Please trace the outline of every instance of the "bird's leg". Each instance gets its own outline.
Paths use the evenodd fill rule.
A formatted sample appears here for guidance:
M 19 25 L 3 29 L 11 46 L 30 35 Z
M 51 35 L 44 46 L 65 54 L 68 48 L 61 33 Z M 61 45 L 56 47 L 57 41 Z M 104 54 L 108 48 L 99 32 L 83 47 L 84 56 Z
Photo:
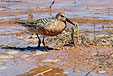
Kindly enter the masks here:
M 39 36 L 38 35 L 37 33 L 38 42 L 38 46 L 36 47 L 40 48 L 41 41 Z
M 44 37 L 43 36 L 43 41 L 42 42 L 46 51 L 48 51 L 48 50 L 45 45 L 44 39 L 46 38 Z

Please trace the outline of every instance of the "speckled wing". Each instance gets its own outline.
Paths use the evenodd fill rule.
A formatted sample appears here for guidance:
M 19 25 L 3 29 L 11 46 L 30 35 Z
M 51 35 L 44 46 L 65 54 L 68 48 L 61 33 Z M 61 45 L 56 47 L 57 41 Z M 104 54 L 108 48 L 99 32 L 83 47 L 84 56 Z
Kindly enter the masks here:
M 23 22 L 16 22 L 14 23 L 19 24 L 26 27 L 38 29 L 41 28 L 43 28 L 51 24 L 51 23 L 56 21 L 57 19 L 54 17 L 50 17 L 52 18 L 45 18 L 36 20 L 38 21 L 32 22 L 25 22 L 27 23 Z
M 39 19 L 34 22 L 29 22 L 25 23 L 21 22 L 17 22 L 15 23 L 20 24 L 28 29 L 28 31 L 32 32 L 36 34 L 44 35 L 48 35 L 53 32 L 55 32 L 52 30 L 56 28 L 54 27 L 53 29 L 53 25 L 54 26 L 58 23 L 60 22 L 54 17 L 50 17 L 52 18 L 47 18 Z
M 46 26 L 48 26 L 57 21 L 58 20 L 54 17 L 50 17 L 52 18 L 47 18 L 39 19 L 36 21 L 32 23 L 32 24 L 35 29 L 39 29 L 42 28 L 46 29 Z
M 32 25 L 34 26 L 32 27 L 36 29 L 34 30 L 38 33 L 37 34 L 48 36 L 53 36 L 53 34 L 50 34 L 56 32 L 52 30 L 56 27 L 52 27 L 54 26 L 58 23 L 60 22 L 54 17 L 50 17 L 52 18 L 48 18 L 40 19 L 33 23 L 36 23 L 36 25 Z

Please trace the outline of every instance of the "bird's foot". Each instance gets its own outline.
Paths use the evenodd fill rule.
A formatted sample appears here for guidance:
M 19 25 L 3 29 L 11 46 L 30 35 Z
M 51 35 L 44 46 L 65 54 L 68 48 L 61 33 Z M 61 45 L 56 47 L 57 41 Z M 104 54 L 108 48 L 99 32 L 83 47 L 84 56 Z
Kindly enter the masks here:
M 39 49 L 40 47 L 40 45 L 39 45 L 35 48 Z
M 44 47 L 46 51 L 47 53 L 48 51 L 48 50 L 46 46 Z

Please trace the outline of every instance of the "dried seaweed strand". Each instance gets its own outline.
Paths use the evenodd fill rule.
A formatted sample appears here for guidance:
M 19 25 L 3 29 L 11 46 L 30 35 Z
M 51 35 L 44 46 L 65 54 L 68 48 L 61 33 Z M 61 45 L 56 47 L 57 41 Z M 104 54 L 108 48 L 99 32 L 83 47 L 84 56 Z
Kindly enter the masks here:
M 113 53 L 112 53 L 102 61 L 101 64 L 99 64 L 89 71 L 85 76 L 87 76 L 94 70 L 100 65 L 104 63 L 106 60 L 110 58 L 110 57 Z
M 83 37 L 81 37 L 81 41 L 84 46 L 87 47 L 89 46 L 87 45 L 83 42 Z

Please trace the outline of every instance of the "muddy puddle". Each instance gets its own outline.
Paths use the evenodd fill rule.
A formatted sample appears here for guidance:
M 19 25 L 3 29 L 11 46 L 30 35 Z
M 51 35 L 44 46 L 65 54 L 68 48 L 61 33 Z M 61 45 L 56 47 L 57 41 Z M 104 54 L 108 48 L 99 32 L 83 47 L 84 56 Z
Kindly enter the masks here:
M 71 29 L 72 25 L 68 24 L 69 25 L 63 33 L 55 37 L 50 37 L 46 38 L 46 42 L 49 52 L 46 52 L 43 46 L 41 44 L 41 48 L 36 48 L 38 41 L 36 35 L 32 35 L 28 33 L 26 29 L 22 26 L 13 23 L 16 21 L 32 22 L 40 18 L 51 17 L 50 14 L 49 7 L 52 2 L 52 0 L 31 0 L 33 1 L 27 0 L 1 0 L 0 3 L 0 76 L 84 76 L 91 70 L 95 67 L 95 66 L 100 65 L 96 68 L 89 74 L 86 76 L 112 76 L 113 74 L 113 55 L 111 55 L 104 63 L 103 61 L 112 53 L 113 47 L 113 18 L 112 14 L 113 10 L 113 1 L 111 0 L 102 0 L 104 1 L 98 0 L 71 0 L 73 1 L 67 0 L 56 0 L 54 5 L 52 7 L 52 16 L 54 16 L 59 12 L 65 12 L 68 16 L 68 18 L 72 20 L 74 23 L 78 23 L 80 26 L 80 38 L 77 45 L 73 45 L 73 41 L 71 37 L 72 31 L 71 33 Z M 77 39 L 76 33 L 75 32 L 74 37 L 75 43 Z M 76 32 L 78 28 L 73 27 Z

